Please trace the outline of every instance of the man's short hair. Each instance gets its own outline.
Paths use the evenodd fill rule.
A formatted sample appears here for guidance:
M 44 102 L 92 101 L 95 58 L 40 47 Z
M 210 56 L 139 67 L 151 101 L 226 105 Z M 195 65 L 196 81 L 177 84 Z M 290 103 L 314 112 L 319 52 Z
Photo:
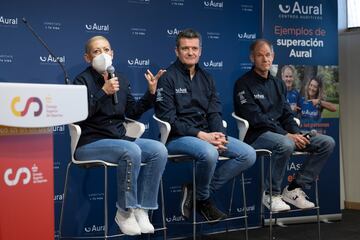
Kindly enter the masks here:
M 255 50 L 259 45 L 263 45 L 264 44 L 268 45 L 271 50 L 271 52 L 274 52 L 272 43 L 269 40 L 265 39 L 255 39 L 257 40 L 253 41 L 249 48 L 251 56 Z
M 188 28 L 188 29 L 181 30 L 177 36 L 176 41 L 176 47 L 178 48 L 180 45 L 180 39 L 185 38 L 192 39 L 197 38 L 195 39 L 199 39 L 200 45 L 201 47 L 202 42 L 202 38 L 200 33 L 192 29 Z
M 100 39 L 105 40 L 108 42 L 109 42 L 109 40 L 103 36 L 99 35 L 97 36 L 92 37 L 89 39 L 88 40 L 85 45 L 85 53 L 89 53 L 90 51 L 90 46 L 93 41 L 100 40 Z

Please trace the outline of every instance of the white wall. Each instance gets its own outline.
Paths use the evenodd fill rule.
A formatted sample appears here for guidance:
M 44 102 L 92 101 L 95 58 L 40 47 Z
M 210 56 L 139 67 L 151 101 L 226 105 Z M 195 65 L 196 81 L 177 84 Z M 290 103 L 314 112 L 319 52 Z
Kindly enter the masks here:
M 339 9 L 339 68 L 340 90 L 340 137 L 342 141 L 341 146 L 342 154 L 341 158 L 343 162 L 344 197 L 345 202 L 354 203 L 352 206 L 360 209 L 360 123 L 360 41 L 360 30 L 356 32 L 348 32 L 344 31 L 346 24 L 346 0 L 338 0 Z

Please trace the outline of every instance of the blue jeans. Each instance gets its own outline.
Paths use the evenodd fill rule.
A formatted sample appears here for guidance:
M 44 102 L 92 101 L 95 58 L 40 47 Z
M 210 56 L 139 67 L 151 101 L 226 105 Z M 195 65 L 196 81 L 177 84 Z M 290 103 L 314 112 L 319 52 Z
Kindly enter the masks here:
M 185 154 L 193 157 L 196 161 L 196 192 L 197 200 L 206 200 L 217 190 L 227 182 L 254 164 L 256 160 L 256 154 L 254 149 L 250 146 L 232 137 L 228 137 L 229 142 L 226 146 L 227 150 L 219 155 L 230 158 L 230 160 L 222 161 L 222 163 L 218 164 L 219 153 L 215 147 L 211 144 L 196 137 L 190 136 L 185 136 L 174 139 L 166 144 L 169 154 Z
M 284 178 L 286 168 L 289 160 L 293 152 L 297 150 L 294 142 L 285 135 L 280 134 L 268 131 L 259 136 L 253 143 L 252 146 L 256 149 L 267 149 L 272 151 L 271 162 L 272 160 L 272 188 L 273 194 L 281 194 L 281 184 Z M 310 153 L 309 157 L 305 160 L 295 177 L 297 183 L 305 189 L 309 189 L 316 178 L 320 173 L 325 163 L 333 151 L 335 145 L 335 141 L 332 137 L 325 135 L 318 134 L 311 138 L 310 143 L 303 151 Z M 269 175 L 265 181 L 265 191 L 269 191 Z
M 118 164 L 117 169 L 117 208 L 124 210 L 131 208 L 156 209 L 158 208 L 157 200 L 159 185 L 167 160 L 167 150 L 164 145 L 157 141 L 148 139 L 144 139 L 138 138 L 134 142 L 118 139 L 103 139 L 82 146 L 77 149 L 74 156 L 79 160 L 100 159 L 109 162 Z M 141 163 L 147 164 L 140 167 Z

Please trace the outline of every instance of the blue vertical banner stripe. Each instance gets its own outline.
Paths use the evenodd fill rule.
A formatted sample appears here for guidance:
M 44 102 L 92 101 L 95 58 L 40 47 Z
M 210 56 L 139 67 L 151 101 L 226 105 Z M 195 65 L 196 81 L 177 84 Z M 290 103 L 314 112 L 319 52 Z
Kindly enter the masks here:
M 319 177 L 320 207 L 320 214 L 325 216 L 333 214 L 341 218 L 340 205 L 340 198 L 339 129 L 339 97 L 338 56 L 337 1 L 333 0 L 264 0 L 264 37 L 273 43 L 275 54 L 274 64 L 272 73 L 282 79 L 282 69 L 289 65 L 293 68 L 294 81 L 292 93 L 297 93 L 300 97 L 296 104 L 301 109 L 296 112 L 301 121 L 301 127 L 305 132 L 314 129 L 319 133 L 330 135 L 335 139 L 336 143 L 335 149 Z M 309 89 L 309 84 L 313 82 L 315 78 L 322 78 L 322 100 L 331 102 L 337 111 L 320 108 L 314 105 L 307 97 Z M 301 166 L 305 158 L 293 157 L 288 164 L 284 182 L 291 181 L 296 172 Z M 285 215 L 285 217 L 314 216 L 316 212 L 312 211 L 305 213 L 300 213 L 293 215 Z M 314 200 L 315 196 L 309 191 L 310 198 Z

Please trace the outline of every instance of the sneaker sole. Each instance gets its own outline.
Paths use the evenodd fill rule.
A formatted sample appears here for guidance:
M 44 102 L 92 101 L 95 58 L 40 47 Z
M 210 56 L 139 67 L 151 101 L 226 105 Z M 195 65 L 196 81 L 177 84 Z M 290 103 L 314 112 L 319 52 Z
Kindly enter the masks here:
M 273 212 L 278 212 L 287 211 L 291 209 L 289 205 L 289 207 L 285 209 L 275 210 L 277 209 L 272 209 Z M 266 202 L 262 201 L 262 204 L 266 207 L 267 207 L 269 211 L 270 209 L 270 204 Z
M 221 217 L 221 218 L 213 220 L 209 220 L 206 216 L 203 211 L 200 211 L 200 213 L 203 217 L 205 220 L 209 222 L 209 224 L 215 224 L 222 220 L 226 219 L 227 217 L 227 215 Z
M 295 204 L 295 203 L 296 202 L 291 199 L 284 197 L 282 198 L 283 200 L 284 201 L 296 207 L 296 208 L 303 209 L 308 209 L 316 207 L 314 206 L 316 205 L 305 207 L 301 207 Z
M 115 216 L 115 221 L 120 229 L 120 231 L 124 234 L 128 236 L 136 236 L 141 235 L 141 231 L 138 233 L 131 234 L 127 234 L 123 232 L 122 231 L 120 227 L 120 225 L 116 217 Z

